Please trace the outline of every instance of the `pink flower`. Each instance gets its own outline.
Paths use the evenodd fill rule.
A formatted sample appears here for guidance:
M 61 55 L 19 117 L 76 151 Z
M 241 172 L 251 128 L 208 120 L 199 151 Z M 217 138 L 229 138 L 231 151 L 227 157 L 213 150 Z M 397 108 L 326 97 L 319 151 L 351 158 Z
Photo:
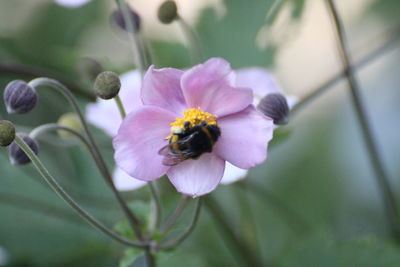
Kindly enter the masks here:
M 248 169 L 266 161 L 268 141 L 272 139 L 273 124 L 271 119 L 262 115 L 253 105 L 252 89 L 235 87 L 235 75 L 226 61 L 218 58 L 213 58 L 186 71 L 170 68 L 166 68 L 157 70 L 152 67 L 147 71 L 142 85 L 141 96 L 143 105 L 131 111 L 122 123 L 117 135 L 113 141 L 116 162 L 119 167 L 131 176 L 144 181 L 152 181 L 166 174 L 179 192 L 187 195 L 198 196 L 211 192 L 219 184 L 224 173 L 226 161 L 242 169 Z

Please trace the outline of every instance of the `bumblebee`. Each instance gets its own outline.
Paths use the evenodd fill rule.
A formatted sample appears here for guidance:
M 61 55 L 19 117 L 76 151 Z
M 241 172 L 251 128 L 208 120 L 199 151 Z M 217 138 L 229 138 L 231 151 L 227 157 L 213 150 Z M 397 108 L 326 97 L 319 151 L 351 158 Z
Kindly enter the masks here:
M 171 129 L 171 134 L 169 137 L 169 144 L 162 148 L 159 152 L 159 154 L 164 156 L 163 164 L 167 166 L 173 166 L 187 159 L 198 159 L 203 153 L 212 152 L 213 147 L 222 133 L 217 125 L 208 124 L 204 122 L 194 126 L 191 126 L 190 122 L 186 122 L 183 129 L 179 127 Z

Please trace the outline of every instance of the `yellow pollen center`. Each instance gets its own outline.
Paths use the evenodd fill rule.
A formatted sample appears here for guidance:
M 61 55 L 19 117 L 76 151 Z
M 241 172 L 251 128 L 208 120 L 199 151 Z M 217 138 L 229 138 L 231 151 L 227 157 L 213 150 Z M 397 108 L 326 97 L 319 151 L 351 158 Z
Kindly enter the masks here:
M 199 125 L 204 122 L 209 125 L 217 125 L 217 121 L 216 120 L 217 116 L 207 112 L 204 112 L 199 106 L 196 110 L 196 108 L 190 108 L 183 112 L 184 115 L 183 118 L 176 118 L 175 121 L 170 124 L 171 128 L 171 135 L 170 135 L 165 139 L 170 139 L 172 134 L 177 132 L 175 131 L 180 130 L 184 130 L 187 123 L 189 123 L 189 127 L 193 127 L 197 125 Z

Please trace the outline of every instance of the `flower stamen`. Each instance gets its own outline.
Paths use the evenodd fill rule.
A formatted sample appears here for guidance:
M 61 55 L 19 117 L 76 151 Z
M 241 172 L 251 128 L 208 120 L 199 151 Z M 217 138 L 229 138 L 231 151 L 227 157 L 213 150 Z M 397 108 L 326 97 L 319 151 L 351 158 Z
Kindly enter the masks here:
M 171 134 L 165 138 L 167 139 L 167 140 L 171 138 L 173 134 L 176 134 L 181 132 L 185 129 L 194 127 L 194 126 L 203 124 L 204 123 L 208 125 L 218 125 L 216 120 L 217 116 L 207 112 L 204 112 L 199 106 L 196 110 L 196 108 L 190 108 L 183 112 L 184 116 L 181 118 L 176 118 L 176 120 L 170 124 L 171 128 Z

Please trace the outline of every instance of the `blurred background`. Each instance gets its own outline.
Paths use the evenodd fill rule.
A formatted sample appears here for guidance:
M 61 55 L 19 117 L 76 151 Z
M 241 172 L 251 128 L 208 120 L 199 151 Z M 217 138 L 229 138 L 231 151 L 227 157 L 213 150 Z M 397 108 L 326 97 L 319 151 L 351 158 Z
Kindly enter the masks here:
M 384 210 L 346 82 L 342 78 L 322 94 L 293 112 L 289 124 L 281 128 L 277 140 L 271 145 L 266 163 L 251 170 L 246 182 L 218 187 L 202 211 L 200 222 L 191 237 L 176 250 L 160 255 L 159 266 L 247 266 L 240 249 L 221 226 L 212 209 L 218 204 L 240 240 L 268 266 L 400 266 L 400 248 L 390 237 Z M 181 16 L 198 31 L 206 58 L 217 56 L 229 60 L 234 68 L 257 66 L 268 68 L 276 77 L 285 93 L 302 99 L 337 75 L 342 69 L 333 26 L 324 1 L 288 0 L 199 0 L 193 1 L 177 0 Z M 50 0 L 0 0 L 0 92 L 13 79 L 30 79 L 37 76 L 47 76 L 58 79 L 72 88 L 82 107 L 94 100 L 89 82 L 83 78 L 78 66 L 82 57 L 91 57 L 101 62 L 105 69 L 122 73 L 134 68 L 127 34 L 111 24 L 110 15 L 116 8 L 115 1 L 95 0 L 79 8 L 65 8 Z M 6 149 L 0 149 L 0 266 L 118 266 L 125 249 L 94 230 L 68 208 L 40 179 L 31 165 L 15 167 L 10 164 Z M 393 0 L 336 0 L 345 25 L 353 60 L 358 63 L 374 52 L 374 57 L 357 68 L 363 99 L 368 108 L 369 121 L 373 126 L 393 190 L 399 200 L 400 152 L 399 132 L 400 128 L 400 63 L 400 2 Z M 40 143 L 40 157 L 63 186 L 91 212 L 111 225 L 124 218 L 84 147 L 63 144 L 56 135 Z M 128 3 L 142 18 L 142 33 L 151 45 L 155 67 L 170 66 L 180 68 L 190 67 L 191 61 L 181 29 L 175 23 L 166 26 L 157 21 L 156 13 L 161 0 L 133 0 Z M 45 123 L 54 122 L 71 109 L 61 96 L 50 90 L 41 90 L 39 107 L 27 115 L 7 115 L 4 105 L 0 105 L 0 118 L 14 121 L 21 132 Z M 166 211 L 171 211 L 180 197 L 164 178 L 160 183 Z M 138 210 L 146 208 L 147 189 L 123 193 Z M 112 149 L 110 139 L 98 129 L 93 129 L 112 167 Z M 175 230 L 183 229 L 190 215 L 191 205 L 180 224 Z

